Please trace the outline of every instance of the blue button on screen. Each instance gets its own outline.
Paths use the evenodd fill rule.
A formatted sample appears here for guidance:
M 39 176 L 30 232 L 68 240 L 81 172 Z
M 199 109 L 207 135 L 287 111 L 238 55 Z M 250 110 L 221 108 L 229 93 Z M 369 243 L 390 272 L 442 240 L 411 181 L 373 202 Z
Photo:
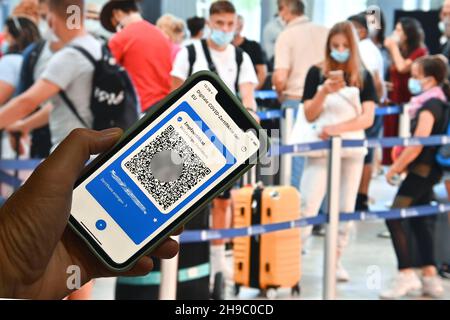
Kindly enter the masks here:
M 101 231 L 105 230 L 107 225 L 105 221 L 103 220 L 98 220 L 96 223 L 96 228 Z

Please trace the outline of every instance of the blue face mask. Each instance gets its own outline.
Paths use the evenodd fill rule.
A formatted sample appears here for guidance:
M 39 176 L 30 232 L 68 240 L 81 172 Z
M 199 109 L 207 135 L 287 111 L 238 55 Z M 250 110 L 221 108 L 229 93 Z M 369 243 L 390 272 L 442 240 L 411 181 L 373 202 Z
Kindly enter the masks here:
M 1 47 L 0 51 L 1 51 L 2 54 L 7 54 L 9 50 L 9 43 L 7 41 L 3 41 Z
M 420 81 L 420 80 L 414 78 L 410 78 L 408 82 L 408 87 L 410 92 L 414 95 L 418 95 L 422 93 L 423 91 L 422 85 Z
M 350 56 L 350 51 L 351 50 L 347 49 L 344 51 L 340 51 L 333 49 L 331 52 L 331 56 L 336 62 L 341 63 L 345 63 L 349 60 Z
M 233 41 L 234 37 L 234 32 L 223 32 L 222 30 L 212 29 L 211 32 L 210 37 L 213 42 L 220 47 L 224 47 L 228 45 Z

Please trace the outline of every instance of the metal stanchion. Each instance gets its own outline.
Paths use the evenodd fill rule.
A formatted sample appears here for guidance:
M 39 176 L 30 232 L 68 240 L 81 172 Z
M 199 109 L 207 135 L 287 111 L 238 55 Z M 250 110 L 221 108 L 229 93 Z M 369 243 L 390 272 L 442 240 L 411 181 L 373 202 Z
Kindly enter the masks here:
M 409 105 L 407 104 L 408 105 L 404 105 L 402 113 L 400 114 L 399 125 L 399 137 L 404 138 L 410 138 L 411 136 L 411 130 L 410 132 L 411 124 L 411 120 L 409 114 Z
M 339 228 L 340 202 L 339 204 L 341 171 L 341 161 L 342 139 L 339 137 L 333 137 L 331 141 L 331 149 L 329 155 L 328 178 L 328 221 L 326 228 L 325 248 L 324 271 L 324 285 L 323 296 L 324 300 L 334 300 L 336 297 L 336 278 L 337 256 L 337 248 Z
M 178 273 L 178 267 L 179 255 L 169 260 L 161 260 L 161 278 L 159 292 L 159 300 L 176 300 L 177 291 Z M 179 242 L 180 238 L 179 236 L 175 236 L 177 237 L 172 237 L 175 241 Z
M 292 131 L 294 125 L 295 117 L 295 108 L 286 108 L 284 111 L 284 118 L 281 119 L 281 123 L 282 145 L 289 145 L 289 137 Z M 281 175 L 280 179 L 281 185 L 287 186 L 291 184 L 292 162 L 292 156 L 287 154 L 283 156 L 281 162 Z

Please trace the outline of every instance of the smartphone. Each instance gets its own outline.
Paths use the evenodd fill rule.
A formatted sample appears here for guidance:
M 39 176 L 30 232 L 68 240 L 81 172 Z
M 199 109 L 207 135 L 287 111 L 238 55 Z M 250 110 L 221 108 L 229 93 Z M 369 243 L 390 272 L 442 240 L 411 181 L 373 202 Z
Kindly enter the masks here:
M 343 70 L 333 70 L 335 71 L 330 71 L 329 74 L 329 78 L 336 80 L 344 80 L 344 74 Z
M 189 221 L 211 201 L 227 188 L 231 186 L 256 163 L 258 159 L 267 153 L 269 143 L 267 135 L 221 80 L 212 72 L 201 72 L 194 75 L 180 88 L 155 107 L 131 129 L 127 131 L 119 143 L 110 151 L 94 160 L 87 168 L 75 185 L 69 225 L 88 245 L 101 261 L 112 270 L 121 272 L 130 269 L 138 259 L 154 250 L 160 243 Z

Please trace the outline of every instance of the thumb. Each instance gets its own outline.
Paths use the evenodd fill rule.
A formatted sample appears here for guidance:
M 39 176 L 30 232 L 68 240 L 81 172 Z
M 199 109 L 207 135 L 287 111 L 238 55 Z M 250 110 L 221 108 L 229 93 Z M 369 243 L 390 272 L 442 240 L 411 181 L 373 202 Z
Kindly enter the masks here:
M 47 160 L 43 162 L 36 171 L 32 178 L 44 181 L 51 181 L 60 184 L 61 187 L 72 188 L 85 166 L 91 155 L 99 154 L 104 152 L 111 148 L 119 139 L 123 132 L 121 129 L 114 128 L 102 131 L 96 131 L 85 129 L 76 129 L 66 138 Z

